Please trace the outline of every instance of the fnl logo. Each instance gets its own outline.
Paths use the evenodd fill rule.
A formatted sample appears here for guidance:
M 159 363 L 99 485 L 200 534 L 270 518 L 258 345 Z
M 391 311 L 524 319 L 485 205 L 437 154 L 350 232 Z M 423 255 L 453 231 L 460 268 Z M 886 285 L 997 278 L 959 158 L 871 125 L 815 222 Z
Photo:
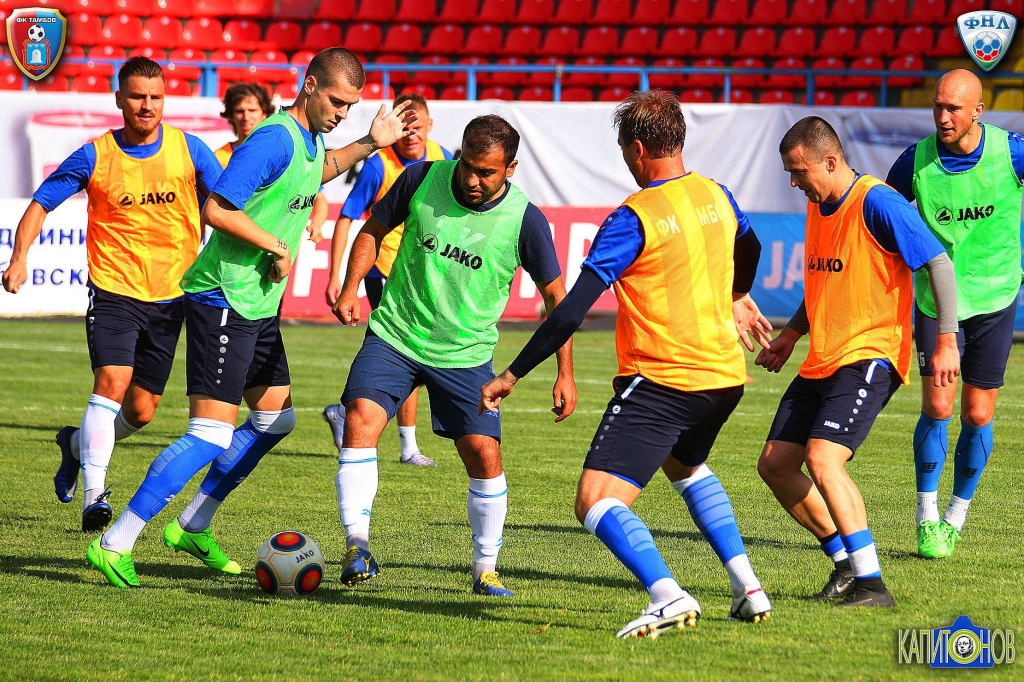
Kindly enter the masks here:
M 990 668 L 998 664 L 1012 664 L 1015 659 L 1015 634 L 1013 630 L 993 629 L 975 626 L 969 617 L 961 615 L 951 625 L 934 629 L 898 630 L 898 664 L 927 664 L 933 668 Z
M 64 16 L 57 10 L 44 8 L 15 9 L 7 19 L 7 29 L 8 43 L 13 59 L 21 71 L 30 78 L 37 81 L 46 77 L 55 67 L 63 51 L 66 37 L 67 22 Z
M 968 53 L 979 67 L 986 71 L 993 69 L 1008 52 L 1016 28 L 1017 18 L 1007 13 L 981 10 L 963 14 L 957 19 L 957 28 Z

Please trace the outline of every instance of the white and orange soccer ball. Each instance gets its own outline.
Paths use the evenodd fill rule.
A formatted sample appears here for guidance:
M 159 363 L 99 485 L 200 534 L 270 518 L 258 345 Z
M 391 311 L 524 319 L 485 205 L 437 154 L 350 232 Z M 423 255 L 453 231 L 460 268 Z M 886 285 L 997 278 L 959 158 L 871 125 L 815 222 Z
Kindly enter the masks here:
M 276 534 L 266 540 L 260 548 L 255 566 L 256 579 L 261 588 L 269 594 L 288 595 L 309 595 L 317 589 L 323 578 L 325 567 L 325 562 L 319 547 L 313 539 L 297 531 L 285 531 Z

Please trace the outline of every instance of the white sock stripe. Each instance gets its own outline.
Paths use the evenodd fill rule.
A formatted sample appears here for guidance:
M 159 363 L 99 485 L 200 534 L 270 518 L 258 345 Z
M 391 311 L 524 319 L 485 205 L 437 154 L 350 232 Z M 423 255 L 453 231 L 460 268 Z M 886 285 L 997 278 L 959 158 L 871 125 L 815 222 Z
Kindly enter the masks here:
M 377 448 L 341 448 L 339 456 L 339 465 L 346 464 L 354 464 L 370 462 L 377 462 Z
M 116 415 L 118 415 L 120 411 L 120 404 L 100 398 L 99 396 L 94 396 L 89 399 L 88 406 L 96 407 L 111 411 Z
M 277 411 L 264 411 L 252 410 L 250 413 L 250 419 L 255 429 L 264 433 L 279 434 L 288 434 L 295 428 L 296 422 L 295 412 L 293 407 L 289 407 L 285 409 Z
M 186 434 L 226 449 L 231 445 L 235 426 L 226 422 L 204 418 L 190 418 Z
M 638 384 L 639 384 L 643 377 L 639 375 L 634 378 L 634 379 L 627 388 L 623 392 L 620 397 L 624 400 L 627 399 L 630 394 Z
M 684 479 L 672 483 L 672 485 L 680 494 L 691 485 L 699 481 L 714 475 L 711 469 L 706 464 L 702 464 L 696 468 L 689 478 Z
M 479 497 L 485 497 L 489 498 L 498 497 L 507 494 L 507 482 L 504 472 L 496 477 L 488 479 L 483 479 L 469 478 L 469 492 Z
M 852 569 L 855 577 L 864 576 L 876 573 L 880 573 L 880 567 L 875 542 L 851 553 L 849 553 L 849 557 Z
M 584 525 L 587 530 L 593 534 L 596 532 L 596 529 L 604 515 L 612 508 L 620 506 L 628 508 L 628 505 L 616 498 L 603 498 L 594 504 L 588 512 L 585 518 Z

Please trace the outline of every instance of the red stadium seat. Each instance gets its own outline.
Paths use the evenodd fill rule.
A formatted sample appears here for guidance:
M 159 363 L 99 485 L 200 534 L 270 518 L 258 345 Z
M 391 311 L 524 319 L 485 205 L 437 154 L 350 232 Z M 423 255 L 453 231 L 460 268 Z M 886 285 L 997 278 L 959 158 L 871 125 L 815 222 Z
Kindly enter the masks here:
M 423 51 L 423 34 L 421 28 L 417 25 L 406 23 L 392 25 L 386 32 L 381 50 L 385 52 L 408 53 L 419 53 Z
M 809 56 L 815 52 L 815 37 L 812 30 L 802 27 L 793 27 L 784 31 L 776 47 L 775 53 L 782 57 L 791 57 L 804 58 Z
M 166 16 L 155 16 L 147 20 L 143 28 L 138 44 L 171 49 L 177 47 L 183 34 L 182 25 L 178 18 Z
M 806 68 L 806 64 L 803 59 L 788 57 L 788 58 L 777 60 L 772 66 L 773 71 L 769 74 L 764 83 L 764 87 L 781 89 L 790 88 L 802 88 L 806 87 L 806 77 L 802 74 L 789 74 L 777 73 L 778 70 L 801 69 Z
M 255 80 L 254 72 L 250 72 L 248 60 L 243 52 L 232 49 L 220 49 L 211 53 L 209 61 L 220 65 L 216 67 L 218 78 L 220 82 L 250 81 Z
M 32 91 L 49 92 L 67 92 L 69 88 L 69 79 L 63 76 L 56 76 L 52 74 L 39 81 L 35 81 L 29 80 L 28 86 L 28 90 Z
M 894 56 L 896 54 L 894 50 L 895 44 L 895 35 L 892 29 L 886 26 L 877 26 L 877 27 L 866 29 L 862 32 L 856 51 L 851 54 L 859 54 L 867 56 L 884 57 Z
M 1024 0 L 990 0 L 989 7 L 990 10 L 1008 13 L 1018 18 L 1018 23 L 1024 16 Z
M 528 87 L 521 90 L 518 99 L 520 101 L 552 101 L 553 98 L 551 89 L 543 86 L 534 86 L 532 87 Z
M 812 66 L 816 74 L 814 77 L 814 84 L 816 88 L 831 88 L 842 87 L 844 80 L 843 76 L 836 74 L 832 74 L 816 73 L 819 72 L 829 70 L 842 70 L 846 68 L 844 61 L 836 57 L 827 57 L 815 61 Z
M 481 86 L 502 85 L 512 87 L 526 85 L 529 74 L 525 72 L 517 72 L 507 71 L 505 72 L 480 72 L 477 79 L 478 85 Z M 528 63 L 524 58 L 512 56 L 499 59 L 495 65 L 518 66 L 526 66 Z
M 236 12 L 237 4 L 236 0 L 195 0 L 192 16 L 223 17 L 233 16 Z
M 753 93 L 749 90 L 737 88 L 733 88 L 730 92 L 730 97 L 728 103 L 735 104 L 750 104 L 754 103 Z M 723 102 L 724 100 L 724 92 L 723 94 Z
M 267 68 L 271 67 L 288 67 L 287 55 L 277 50 L 261 50 L 250 55 L 249 61 L 254 68 L 260 81 L 274 83 L 290 80 L 295 80 L 297 74 L 285 68 Z
M 559 0 L 555 15 L 551 21 L 556 24 L 564 24 L 575 25 L 585 23 L 590 17 L 593 11 L 593 0 Z
M 410 81 L 413 74 L 407 70 L 389 70 L 388 71 L 389 80 L 392 85 L 401 86 Z M 374 62 L 381 65 L 408 65 L 408 60 L 404 55 L 386 54 L 377 57 Z M 367 73 L 367 77 L 368 81 L 383 81 L 384 71 L 372 71 Z
M 674 90 L 683 87 L 686 81 L 685 75 L 681 73 L 651 73 L 649 76 L 649 84 L 652 89 Z M 685 66 L 685 63 L 680 59 L 669 57 L 655 60 L 651 66 L 658 67 L 680 68 Z
M 139 44 L 142 31 L 142 23 L 139 17 L 121 14 L 107 19 L 101 33 L 103 41 L 108 44 L 114 44 L 126 47 L 133 47 Z
M 764 26 L 773 27 L 783 24 L 786 17 L 788 8 L 786 0 L 754 0 L 748 19 L 745 23 L 755 26 Z
M 724 84 L 724 76 L 714 73 L 699 73 L 697 74 L 690 74 L 687 78 L 687 85 L 692 88 L 708 89 L 713 88 L 721 88 Z M 724 62 L 720 59 L 708 57 L 693 62 L 690 66 L 700 68 L 719 68 L 724 67 Z
M 616 53 L 618 48 L 619 40 L 619 35 L 616 30 L 607 26 L 601 26 L 588 29 L 584 35 L 581 46 L 580 51 L 582 55 L 605 57 Z
M 625 56 L 650 57 L 658 52 L 658 35 L 656 31 L 643 25 L 642 27 L 634 27 L 627 30 L 617 51 L 617 54 Z
M 400 19 L 404 22 L 417 23 L 432 23 L 436 20 L 437 8 L 437 4 L 436 0 L 401 0 L 395 17 Z
M 185 18 L 193 16 L 194 8 L 194 0 L 154 0 L 151 13 L 155 16 L 165 15 L 180 18 Z
M 580 34 L 576 28 L 567 26 L 555 27 L 547 31 L 538 54 L 558 57 L 567 57 L 578 52 L 580 44 Z
M 221 23 L 216 19 L 202 17 L 188 20 L 184 26 L 179 43 L 183 46 L 190 46 L 196 49 L 212 50 L 217 48 L 221 45 L 223 30 Z
M 606 102 L 620 102 L 630 95 L 633 91 L 630 88 L 616 87 L 602 89 L 598 95 L 597 101 Z
M 708 23 L 709 7 L 709 0 L 677 0 L 672 13 L 668 21 L 669 25 L 677 25 L 694 26 Z
M 402 87 L 399 95 L 406 94 L 417 94 L 428 100 L 433 100 L 437 98 L 437 93 L 436 89 L 429 85 L 419 83 L 415 84 L 408 84 Z
M 671 4 L 669 0 L 638 0 L 636 5 L 627 23 L 636 25 L 657 26 L 661 26 L 668 23 L 671 12 Z
M 555 73 L 552 71 L 539 71 L 539 70 L 527 75 L 526 80 L 526 84 L 530 86 L 535 86 L 537 85 L 550 87 L 554 85 Z M 564 59 L 554 56 L 549 56 L 532 62 L 537 66 L 549 66 L 556 67 L 559 65 L 564 65 Z
M 963 57 L 965 53 L 965 48 L 956 28 L 952 26 L 948 26 L 941 30 L 931 51 L 925 56 L 934 57 Z
M 86 13 L 95 15 L 106 16 L 117 13 L 124 10 L 115 10 L 114 0 L 73 0 L 71 3 L 71 14 Z
M 297 82 L 288 82 L 286 83 L 281 83 L 274 87 L 273 92 L 275 96 L 280 97 L 283 102 L 288 103 L 297 98 L 299 87 Z
M 268 45 L 287 52 L 291 52 L 300 48 L 302 41 L 302 29 L 300 25 L 296 23 L 287 21 L 278 21 L 269 25 L 266 29 L 264 40 Z
M 814 97 L 813 106 L 834 106 L 836 102 L 835 96 L 833 92 L 825 90 L 815 90 Z
M 854 88 L 875 88 L 881 85 L 881 76 L 855 75 L 851 75 L 845 79 L 843 87 Z M 884 70 L 885 66 L 881 59 L 871 56 L 857 58 L 849 66 L 850 71 L 875 71 Z
M 900 35 L 894 51 L 896 55 L 915 55 L 920 56 L 928 54 L 931 50 L 934 44 L 934 34 L 931 28 L 926 26 L 915 26 L 905 28 Z
M 579 87 L 595 87 L 602 84 L 605 80 L 605 75 L 601 72 L 568 72 L 563 78 L 563 85 Z M 599 57 L 592 56 L 580 59 L 574 62 L 573 66 L 602 67 L 607 66 L 607 62 Z
M 339 39 L 334 45 L 342 45 L 359 55 L 372 54 L 378 52 L 382 42 L 382 34 L 380 26 L 368 23 L 352 24 L 348 29 L 343 42 Z M 322 49 L 309 44 L 302 44 L 303 49 L 317 50 Z M 329 23 L 327 25 L 338 26 Z
M 867 17 L 867 5 L 866 0 L 833 0 L 831 10 L 824 23 L 833 26 L 846 26 L 863 25 Z
M 761 74 L 736 74 L 731 77 L 731 83 L 733 87 L 750 89 L 754 88 L 758 88 L 762 86 L 765 77 Z M 749 69 L 761 69 L 765 66 L 763 61 L 752 57 L 749 57 L 745 59 L 736 61 L 732 63 L 732 68 Z
M 944 23 L 954 24 L 959 16 L 965 13 L 986 9 L 984 0 L 953 0 L 946 15 Z
M 228 47 L 244 50 L 253 50 L 262 39 L 262 32 L 259 24 L 254 21 L 243 20 L 230 20 L 225 24 L 222 36 L 222 44 Z
M 593 101 L 593 93 L 590 88 L 578 87 L 568 87 L 561 90 L 561 101 L 570 102 L 586 102 Z
M 484 58 L 476 56 L 470 56 L 459 59 L 458 65 L 474 66 L 487 65 L 492 62 Z M 468 79 L 468 73 L 463 71 L 461 72 L 454 72 L 450 82 L 461 83 L 466 83 Z M 491 75 L 487 72 L 477 71 L 478 85 L 480 78 L 487 79 Z
M 735 54 L 742 57 L 759 57 L 773 54 L 775 49 L 776 39 L 773 29 L 762 27 L 747 29 L 743 34 L 741 38 Z
M 510 88 L 502 86 L 493 86 L 491 87 L 485 88 L 479 92 L 478 99 L 483 100 L 503 100 L 510 101 L 515 99 L 514 91 Z
M 66 44 L 60 60 L 52 73 L 68 77 L 73 77 L 79 75 L 84 71 L 91 72 L 85 63 L 86 59 L 85 51 L 81 46 Z M 0 59 L 0 73 L 13 69 L 17 70 L 10 58 L 4 54 Z M 78 64 L 70 61 L 71 59 L 80 60 Z
M 616 26 L 626 23 L 632 11 L 632 0 L 596 0 L 595 9 L 589 20 L 589 23 Z
M 681 91 L 679 95 L 679 101 L 682 103 L 714 103 L 715 100 L 714 95 L 710 90 L 698 88 Z
M 314 14 L 319 3 L 315 0 L 276 0 L 273 17 L 277 19 L 288 19 L 300 21 L 309 20 Z
M 789 26 L 799 26 L 810 27 L 819 26 L 824 23 L 827 14 L 828 8 L 826 0 L 795 0 L 788 17 L 782 23 Z
M 329 47 L 336 47 L 342 44 L 341 39 L 341 26 L 332 22 L 317 22 L 306 27 L 306 35 L 302 37 L 302 46 L 309 50 L 320 51 Z
M 167 78 L 165 84 L 165 93 L 169 95 L 182 96 L 191 96 L 193 93 L 192 87 L 189 81 L 177 78 Z
M 86 66 L 89 72 L 100 76 L 113 77 L 114 73 L 114 65 L 112 61 L 122 62 L 127 59 L 127 51 L 122 47 L 106 45 L 91 48 L 88 55 L 90 61 Z
M 608 74 L 599 84 L 603 86 L 607 86 L 626 87 L 638 90 L 640 77 L 638 73 L 624 73 Z M 644 61 L 635 57 L 621 57 L 612 62 L 612 66 L 625 67 L 645 67 Z
M 699 42 L 698 54 L 712 56 L 730 56 L 734 54 L 736 49 L 736 32 L 730 28 L 721 27 L 704 31 Z
M 439 54 L 454 54 L 460 51 L 465 41 L 465 30 L 460 26 L 448 23 L 436 26 L 432 29 L 427 39 L 424 49 L 425 52 Z
M 394 88 L 389 87 L 385 90 L 382 83 L 378 82 L 367 82 L 362 92 L 362 98 L 369 100 L 393 100 L 395 96 Z
M 101 41 L 102 25 L 100 18 L 98 16 L 86 14 L 76 14 L 69 19 L 68 24 L 69 42 L 78 45 L 94 45 Z
M 516 0 L 483 0 L 478 16 L 470 17 L 470 21 L 481 23 L 502 24 L 512 23 L 515 16 L 516 6 Z
M 539 25 L 548 24 L 553 21 L 555 6 L 554 0 L 522 0 L 521 4 L 515 18 L 515 23 Z
M 761 93 L 757 100 L 759 104 L 794 104 L 796 100 L 792 92 L 788 90 L 769 90 Z
M 172 76 L 186 80 L 194 81 L 199 79 L 203 70 L 197 65 L 207 61 L 204 53 L 191 48 L 180 48 L 170 52 L 168 59 L 171 63 L 163 69 L 168 77 Z M 90 58 L 94 57 L 90 53 Z
M 509 32 L 506 38 L 503 50 L 505 54 L 513 56 L 531 56 L 536 55 L 540 48 L 542 36 L 539 30 L 530 26 L 514 26 Z
M 438 99 L 443 100 L 465 100 L 467 96 L 466 87 L 463 85 L 452 85 L 444 88 L 439 94 Z
M 321 0 L 316 11 L 311 17 L 308 16 L 304 18 L 311 18 L 316 21 L 338 21 L 347 22 L 352 20 L 356 13 L 356 0 Z
M 858 90 L 845 93 L 840 99 L 839 106 L 862 107 L 873 107 L 876 103 L 875 95 L 871 92 Z
M 446 84 L 456 80 L 451 72 L 439 71 L 416 71 L 410 79 L 414 82 L 437 85 Z M 423 59 L 418 63 L 427 65 L 436 66 L 450 63 L 449 58 L 438 55 L 434 55 Z M 465 80 L 464 74 L 459 74 L 462 75 L 461 81 Z
M 74 92 L 105 93 L 111 92 L 111 82 L 109 78 L 101 77 L 92 74 L 80 75 L 71 80 L 70 90 Z
M 813 55 L 824 57 L 842 57 L 854 55 L 856 51 L 856 34 L 854 30 L 846 26 L 840 26 L 831 28 L 826 30 L 822 37 L 820 45 Z
M 437 22 L 447 22 L 459 24 L 474 21 L 478 15 L 479 0 L 445 0 L 441 13 L 436 19 Z M 464 93 L 460 99 L 465 99 Z
M 905 23 L 913 25 L 937 25 L 944 23 L 946 4 L 945 0 L 914 0 Z
M 697 44 L 698 36 L 696 31 L 692 29 L 684 27 L 678 27 L 666 31 L 663 37 L 658 52 L 659 55 L 671 57 L 678 57 L 691 56 L 697 54 Z
M 749 13 L 749 5 L 748 0 L 716 0 L 709 20 L 709 24 L 721 26 L 732 26 L 741 24 L 745 21 Z
M 272 17 L 273 7 L 273 0 L 237 0 L 236 15 L 240 17 L 259 19 L 266 19 Z M 340 4 L 339 0 L 334 0 L 327 2 L 321 4 L 328 5 Z
M 138 46 L 129 51 L 128 57 L 143 56 L 158 62 L 168 61 L 168 51 L 164 49 L 150 46 Z
M 22 90 L 22 84 L 24 79 L 23 75 L 19 72 L 5 72 L 0 75 L 0 90 Z
M 904 23 L 907 16 L 907 0 L 875 0 L 866 20 L 867 25 L 892 26 Z
M 889 67 L 889 71 L 922 71 L 926 68 L 923 60 L 917 56 L 907 56 L 898 58 L 891 63 Z M 922 79 L 918 77 L 892 77 L 887 79 L 887 84 L 891 87 L 916 87 L 922 83 Z
M 361 0 L 353 19 L 358 22 L 377 22 L 384 23 L 394 21 L 397 17 L 397 5 L 396 0 Z
M 303 71 L 309 64 L 315 56 L 316 52 L 309 50 L 301 50 L 294 53 L 289 60 L 290 66 L 301 68 Z
M 463 54 L 472 54 L 489 56 L 501 53 L 502 37 L 501 29 L 489 24 L 479 26 L 475 26 L 470 30 L 468 34 L 462 50 Z

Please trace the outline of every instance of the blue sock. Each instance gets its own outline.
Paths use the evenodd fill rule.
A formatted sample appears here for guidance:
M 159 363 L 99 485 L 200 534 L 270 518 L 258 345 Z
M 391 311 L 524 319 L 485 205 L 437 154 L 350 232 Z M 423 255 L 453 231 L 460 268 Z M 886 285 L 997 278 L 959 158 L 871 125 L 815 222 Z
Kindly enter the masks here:
M 212 443 L 187 433 L 169 446 L 157 457 L 151 465 L 144 480 L 129 502 L 127 507 L 148 523 L 152 518 L 163 509 L 194 475 L 209 464 L 224 451 L 224 446 Z
M 713 473 L 709 474 L 691 483 L 686 484 L 689 479 L 673 483 L 684 499 L 695 524 L 712 547 L 723 565 L 736 556 L 746 553 L 729 498 L 719 480 Z
M 850 560 L 851 568 L 855 578 L 880 578 L 881 574 L 876 547 L 870 529 L 865 529 L 846 536 L 841 536 Z
M 588 513 L 585 524 L 587 528 L 603 542 L 623 565 L 632 572 L 649 592 L 655 584 L 664 579 L 668 579 L 675 585 L 674 579 L 658 550 L 649 529 L 625 504 L 615 498 L 606 498 L 597 502 Z M 660 601 L 655 596 L 652 591 L 652 601 Z
M 270 433 L 257 430 L 250 419 L 234 431 L 230 446 L 215 459 L 199 488 L 202 492 L 218 501 L 223 501 L 229 493 L 239 486 L 255 468 L 261 459 L 288 434 L 284 433 Z
M 979 479 L 992 451 L 993 435 L 991 422 L 983 426 L 975 428 L 961 422 L 961 431 L 956 446 L 954 462 L 955 467 L 953 491 L 953 495 L 964 500 L 970 500 L 973 496 Z
M 844 560 L 848 559 L 848 553 L 841 537 L 837 532 L 819 541 L 823 552 L 836 564 Z
M 915 429 L 913 441 L 916 479 L 916 488 L 918 492 L 933 492 L 937 491 L 948 449 L 947 430 L 950 419 L 935 419 L 922 412 Z

